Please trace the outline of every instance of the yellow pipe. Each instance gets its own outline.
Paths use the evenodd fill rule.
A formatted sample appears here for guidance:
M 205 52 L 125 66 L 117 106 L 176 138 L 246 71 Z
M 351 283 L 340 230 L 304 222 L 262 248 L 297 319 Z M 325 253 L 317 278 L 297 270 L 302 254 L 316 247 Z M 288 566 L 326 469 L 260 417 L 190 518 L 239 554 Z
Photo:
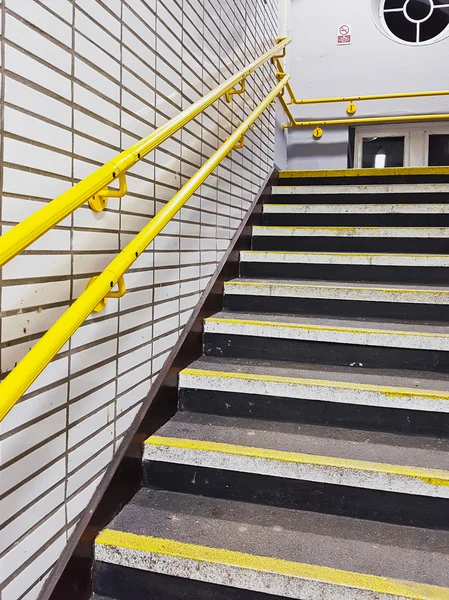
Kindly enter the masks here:
M 283 66 L 279 58 L 273 58 L 273 62 L 275 65 L 280 75 L 283 76 L 285 75 L 285 71 Z M 286 88 L 288 92 L 291 99 L 290 102 L 286 103 L 287 104 L 293 104 L 297 103 L 295 95 L 291 86 L 291 85 L 290 81 L 286 86 Z
M 391 99 L 409 98 L 428 97 L 449 95 L 449 90 L 441 90 L 443 91 L 419 92 L 401 93 L 358 96 L 336 97 L 298 100 L 293 95 L 292 100 L 294 104 L 315 104 L 330 103 L 347 102 Z
M 113 181 L 193 119 L 222 96 L 290 43 L 290 39 L 286 38 L 247 67 L 211 91 L 184 111 L 120 154 L 80 182 L 10 230 L 0 237 L 0 268 L 4 265 L 95 195 L 102 191 Z
M 288 117 L 289 121 L 288 123 L 283 123 L 283 128 L 285 129 L 294 126 L 295 122 L 293 115 L 283 96 L 279 96 L 279 100 L 284 110 Z
M 443 167 L 397 167 L 373 168 L 322 170 L 283 170 L 279 171 L 279 179 L 304 178 L 329 178 L 344 177 L 346 178 L 371 176 L 372 177 L 398 176 L 437 175 L 449 175 L 449 166 Z
M 445 120 L 449 120 L 449 114 L 439 114 L 435 115 L 410 115 L 406 116 L 384 117 L 350 118 L 325 120 L 301 121 L 295 121 L 293 126 L 300 127 L 309 127 L 337 125 L 348 125 L 376 123 L 386 123 L 409 122 L 432 121 Z
M 109 294 L 111 290 L 128 269 L 220 163 L 239 142 L 248 130 L 265 110 L 283 90 L 290 77 L 286 75 L 273 89 L 264 100 L 204 164 L 197 172 L 173 197 L 162 209 L 89 286 L 9 374 L 0 385 L 0 422 L 64 345 L 104 298 Z

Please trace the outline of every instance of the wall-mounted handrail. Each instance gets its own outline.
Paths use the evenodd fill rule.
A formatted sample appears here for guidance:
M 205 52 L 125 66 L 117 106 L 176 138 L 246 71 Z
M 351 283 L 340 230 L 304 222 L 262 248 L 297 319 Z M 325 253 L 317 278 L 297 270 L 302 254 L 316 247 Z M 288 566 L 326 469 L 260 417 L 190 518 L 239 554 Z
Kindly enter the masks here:
M 108 295 L 113 287 L 122 279 L 124 274 L 161 231 L 234 147 L 238 146 L 247 131 L 283 90 L 291 76 L 285 75 L 266 97 L 194 175 L 106 268 L 100 275 L 90 282 L 89 286 L 27 354 L 0 384 L 0 421 L 4 417 L 80 326 Z
M 283 124 L 284 129 L 295 127 L 315 127 L 313 134 L 315 139 L 321 138 L 323 134 L 322 126 L 328 126 L 391 123 L 449 120 L 449 114 L 422 114 L 395 116 L 354 118 L 357 108 L 354 102 L 363 101 L 429 97 L 449 96 L 449 90 L 428 91 L 385 94 L 351 96 L 308 99 L 297 99 L 290 83 L 285 87 L 290 97 L 289 102 L 282 96 L 280 101 L 288 118 L 288 122 Z M 318 119 L 297 121 L 290 110 L 290 105 L 313 105 L 342 102 L 348 103 L 346 111 L 350 118 L 334 119 Z M 282 63 L 276 56 L 272 60 L 277 68 L 277 74 L 280 79 L 285 73 Z
M 333 103 L 348 102 L 393 99 L 414 98 L 424 97 L 443 96 L 449 95 L 449 90 L 441 90 L 437 91 L 433 91 L 411 92 L 387 94 L 368 95 L 354 96 L 321 98 L 313 99 L 297 99 L 296 97 L 292 98 L 289 104 L 312 104 Z
M 239 72 L 218 86 L 178 115 L 135 144 L 112 159 L 83 180 L 17 225 L 0 237 L 0 268 L 24 250 L 87 201 L 95 199 L 91 206 L 94 210 L 101 210 L 102 204 L 101 199 L 110 196 L 125 195 L 117 190 L 108 190 L 107 186 L 116 179 L 121 177 L 123 183 L 123 175 L 133 166 L 222 96 L 228 92 L 271 58 L 275 56 L 292 41 L 288 38 L 281 38 L 275 46 Z
M 340 119 L 319 120 L 305 121 L 294 121 L 293 126 L 298 127 L 315 127 L 313 134 L 316 140 L 322 137 L 323 132 L 321 128 L 324 126 L 353 125 L 381 124 L 392 123 L 423 122 L 449 120 L 449 113 L 443 114 L 422 114 L 401 116 L 385 117 L 348 118 Z

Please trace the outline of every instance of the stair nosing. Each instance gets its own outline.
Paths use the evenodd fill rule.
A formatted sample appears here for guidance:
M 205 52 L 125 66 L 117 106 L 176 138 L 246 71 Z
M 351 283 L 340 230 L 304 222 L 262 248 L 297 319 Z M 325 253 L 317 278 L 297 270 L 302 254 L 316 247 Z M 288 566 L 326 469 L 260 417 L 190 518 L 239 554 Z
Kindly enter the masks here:
M 449 227 L 405 227 L 383 226 L 376 227 L 372 226 L 291 226 L 276 225 L 278 226 L 262 225 L 260 226 L 253 226 L 253 237 L 260 237 L 331 237 L 338 238 L 345 237 L 353 239 L 368 238 L 372 237 L 378 239 L 386 238 L 405 239 L 449 239 Z
M 357 214 L 368 215 L 392 215 L 429 214 L 445 214 L 449 212 L 449 204 L 443 203 L 380 203 L 364 204 L 355 202 L 353 203 L 343 203 L 333 204 L 325 203 L 321 204 L 293 203 L 263 203 L 263 214 L 342 214 L 353 215 Z
M 184 382 L 185 378 L 194 377 L 249 381 L 259 381 L 267 383 L 277 383 L 293 385 L 303 385 L 323 387 L 330 387 L 350 390 L 369 391 L 383 393 L 400 397 L 424 397 L 429 399 L 442 400 L 449 400 L 449 390 L 445 391 L 429 389 L 419 389 L 397 386 L 393 386 L 343 381 L 328 379 L 306 378 L 292 377 L 263 374 L 217 371 L 207 369 L 191 368 L 184 368 L 180 373 L 180 387 L 185 387 Z M 210 389 L 208 388 L 197 388 L 200 389 Z M 259 393 L 256 390 L 252 393 Z
M 286 451 L 256 446 L 217 442 L 196 438 L 169 437 L 162 435 L 153 435 L 144 442 L 143 461 L 158 461 L 257 474 L 272 477 L 321 482 L 331 485 L 339 485 L 390 492 L 449 499 L 449 471 L 420 467 L 400 465 L 322 455 Z
M 449 266 L 449 255 L 439 254 L 370 253 L 352 252 L 320 252 L 261 250 L 246 250 L 240 252 L 240 263 L 247 263 L 303 264 L 316 264 L 324 266 L 339 265 L 401 267 L 438 267 L 445 268 Z
M 394 285 L 388 286 L 384 283 L 369 284 L 363 283 L 357 284 L 338 281 L 332 282 L 300 279 L 296 280 L 254 279 L 241 278 L 224 282 L 225 295 L 252 295 L 274 297 L 335 299 L 346 301 L 381 302 L 415 304 L 449 304 L 449 288 L 435 286 L 431 287 L 426 285 L 401 287 Z
M 438 586 L 343 570 L 331 567 L 302 563 L 226 549 L 183 542 L 169 538 L 158 538 L 110 529 L 104 529 L 97 538 L 95 545 L 95 560 L 131 567 L 138 565 L 140 569 L 194 579 L 224 585 L 255 591 L 266 592 L 292 598 L 301 598 L 305 592 L 310 600 L 318 600 L 344 586 L 355 592 L 360 600 L 401 597 L 413 600 L 442 600 L 444 594 L 449 593 L 449 589 Z

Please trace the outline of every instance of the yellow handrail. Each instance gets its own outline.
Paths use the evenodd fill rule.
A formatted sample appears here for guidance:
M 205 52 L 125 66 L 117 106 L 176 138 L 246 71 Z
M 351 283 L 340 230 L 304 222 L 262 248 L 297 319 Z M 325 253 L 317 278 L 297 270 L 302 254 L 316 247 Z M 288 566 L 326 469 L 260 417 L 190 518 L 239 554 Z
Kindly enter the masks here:
M 204 164 L 197 172 L 173 197 L 162 209 L 88 287 L 8 375 L 0 385 L 0 422 L 69 339 L 92 312 L 108 295 L 113 287 L 121 280 L 121 286 L 123 292 L 123 275 L 166 225 L 235 146 L 239 145 L 245 134 L 268 106 L 282 92 L 290 77 L 286 74 L 282 79 L 250 115 Z
M 126 192 L 126 185 L 124 174 L 134 165 L 153 150 L 238 84 L 245 81 L 248 76 L 268 60 L 273 58 L 292 41 L 288 38 L 281 38 L 273 48 L 261 56 L 248 66 L 211 91 L 184 111 L 126 150 L 121 153 L 87 177 L 0 237 L 0 268 L 82 205 L 83 203 L 96 197 L 96 202 L 90 205 L 100 211 L 106 197 L 123 196 Z M 120 190 L 108 190 L 107 186 L 118 177 L 120 181 Z
M 394 99 L 449 96 L 449 90 L 428 91 L 385 94 L 305 99 L 297 99 L 290 83 L 286 87 L 290 97 L 290 101 L 286 101 L 283 97 L 279 98 L 288 118 L 288 123 L 283 123 L 283 129 L 288 129 L 292 127 L 316 127 L 313 134 L 316 139 L 320 139 L 323 133 L 322 126 L 331 125 L 349 125 L 390 123 L 449 120 L 449 114 L 421 114 L 397 116 L 352 118 L 357 110 L 355 101 L 364 101 Z M 349 102 L 346 111 L 350 117 L 341 119 L 320 119 L 297 121 L 290 110 L 290 105 L 306 105 L 332 103 L 340 102 Z M 280 79 L 285 73 L 283 66 L 278 56 L 271 59 L 277 68 L 277 74 Z
M 370 124 L 402 123 L 413 122 L 423 122 L 449 120 L 449 116 L 448 112 L 443 114 L 422 114 L 388 117 L 377 117 L 355 118 L 305 121 L 294 121 L 292 126 L 299 127 L 315 127 L 313 134 L 315 139 L 320 139 L 324 133 L 321 127 L 328 126 Z M 283 128 L 286 128 L 283 123 Z
M 292 98 L 291 104 L 310 104 L 333 103 L 345 102 L 366 101 L 376 100 L 393 99 L 411 98 L 428 97 L 449 95 L 449 90 L 441 90 L 437 91 L 433 91 L 413 92 L 386 94 L 356 96 L 336 97 L 309 99 L 300 99 Z

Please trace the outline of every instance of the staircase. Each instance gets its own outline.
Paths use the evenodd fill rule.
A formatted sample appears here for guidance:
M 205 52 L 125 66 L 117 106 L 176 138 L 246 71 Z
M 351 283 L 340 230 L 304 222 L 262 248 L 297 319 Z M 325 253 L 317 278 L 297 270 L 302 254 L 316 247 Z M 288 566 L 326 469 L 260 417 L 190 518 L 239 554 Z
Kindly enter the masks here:
M 262 225 L 254 228 L 252 250 L 241 253 L 241 277 L 225 285 L 223 311 L 204 322 L 204 355 L 180 374 L 178 414 L 145 443 L 142 488 L 96 540 L 94 578 L 96 599 L 227 600 L 295 598 L 305 600 L 449 599 L 449 212 L 447 201 L 449 184 L 433 175 L 384 176 L 374 171 L 369 177 L 331 174 L 318 179 L 287 171 L 264 208 Z

